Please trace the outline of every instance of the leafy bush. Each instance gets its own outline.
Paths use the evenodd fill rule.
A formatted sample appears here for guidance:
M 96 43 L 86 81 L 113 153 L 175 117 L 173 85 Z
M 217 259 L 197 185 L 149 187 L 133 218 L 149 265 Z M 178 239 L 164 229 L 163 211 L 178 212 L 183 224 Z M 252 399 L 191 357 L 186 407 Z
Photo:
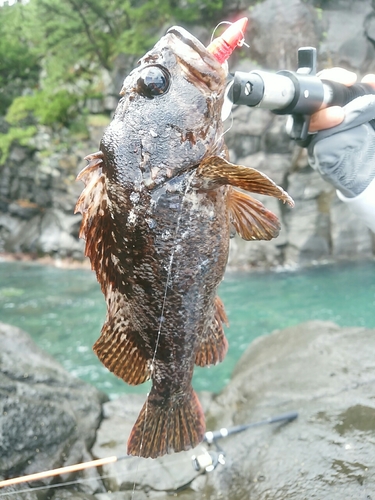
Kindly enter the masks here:
M 213 28 L 218 20 L 224 4 L 223 0 L 33 0 L 27 4 L 0 7 L 0 115 L 5 116 L 10 126 L 8 133 L 1 135 L 2 163 L 13 140 L 27 142 L 32 131 L 36 131 L 35 125 L 41 124 L 54 127 L 64 126 L 72 130 L 77 127 L 71 126 L 78 117 L 82 130 L 82 119 L 86 117 L 85 102 L 92 94 L 98 97 L 97 74 L 104 69 L 111 75 L 116 57 L 122 54 L 140 55 L 150 48 L 165 27 L 172 24 L 208 24 Z
M 30 126 L 26 127 L 11 127 L 8 132 L 4 134 L 0 134 L 0 165 L 4 165 L 9 156 L 10 150 L 13 143 L 16 142 L 22 146 L 30 146 L 30 142 L 32 138 L 36 135 L 37 130 L 35 126 Z
M 41 125 L 54 126 L 56 123 L 68 126 L 77 115 L 78 97 L 64 89 L 55 92 L 47 91 L 39 91 L 34 94 L 15 98 L 9 108 L 5 119 L 11 124 L 17 124 L 27 119 L 31 113 Z

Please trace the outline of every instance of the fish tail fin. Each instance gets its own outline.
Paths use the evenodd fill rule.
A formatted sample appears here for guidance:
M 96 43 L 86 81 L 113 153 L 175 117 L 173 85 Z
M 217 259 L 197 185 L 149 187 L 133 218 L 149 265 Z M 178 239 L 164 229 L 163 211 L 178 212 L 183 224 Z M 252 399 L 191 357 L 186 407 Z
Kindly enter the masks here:
M 191 385 L 182 397 L 171 395 L 169 399 L 161 398 L 154 385 L 141 411 L 128 439 L 127 450 L 128 454 L 148 458 L 155 458 L 166 454 L 190 449 L 195 447 L 203 440 L 205 429 L 205 421 L 203 411 L 197 395 Z

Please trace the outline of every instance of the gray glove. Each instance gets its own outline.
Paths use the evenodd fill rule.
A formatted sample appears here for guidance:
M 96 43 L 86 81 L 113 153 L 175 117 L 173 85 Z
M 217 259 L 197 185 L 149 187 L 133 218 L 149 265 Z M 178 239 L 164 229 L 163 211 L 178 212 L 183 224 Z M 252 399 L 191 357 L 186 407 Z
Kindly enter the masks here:
M 355 197 L 362 193 L 375 177 L 375 130 L 369 122 L 375 118 L 375 95 L 365 95 L 355 99 L 345 106 L 345 119 L 341 124 L 335 127 L 318 132 L 313 138 L 308 147 L 308 157 L 310 165 L 319 172 L 326 181 L 330 183 L 346 197 L 351 198 Z

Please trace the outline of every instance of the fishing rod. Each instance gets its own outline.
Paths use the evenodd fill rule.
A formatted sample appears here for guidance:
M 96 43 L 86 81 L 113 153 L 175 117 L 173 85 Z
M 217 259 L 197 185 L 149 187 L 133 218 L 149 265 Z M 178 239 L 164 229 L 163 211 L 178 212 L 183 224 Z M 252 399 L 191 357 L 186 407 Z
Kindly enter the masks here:
M 11 486 L 25 482 L 30 482 L 69 473 L 81 471 L 90 468 L 95 467 L 99 467 L 107 464 L 114 463 L 118 461 L 126 458 L 130 458 L 130 456 L 123 456 L 121 457 L 112 456 L 104 458 L 77 464 L 69 466 L 62 467 L 41 472 L 18 477 L 0 481 L 0 488 Z
M 297 71 L 282 70 L 276 73 L 258 70 L 247 72 L 237 71 L 229 77 L 222 114 L 223 121 L 230 115 L 233 105 L 245 105 L 251 107 L 258 107 L 271 110 L 274 114 L 291 115 L 287 128 L 288 134 L 302 146 L 306 146 L 312 136 L 308 132 L 311 115 L 320 109 L 331 106 L 343 106 L 357 97 L 368 94 L 375 94 L 375 90 L 370 84 L 360 83 L 349 86 L 328 80 L 322 80 L 316 76 L 317 62 L 317 52 L 315 47 L 301 47 L 298 51 L 298 66 Z
M 202 454 L 197 456 L 195 454 L 192 458 L 193 465 L 195 470 L 203 472 L 210 472 L 216 468 L 220 464 L 225 465 L 225 451 L 218 445 L 217 440 L 242 432 L 252 428 L 269 424 L 282 423 L 288 423 L 298 418 L 298 412 L 294 411 L 272 417 L 259 421 L 247 424 L 238 425 L 230 428 L 222 428 L 216 431 L 209 431 L 205 433 L 203 441 L 215 445 L 216 450 L 204 450 Z
M 215 431 L 207 431 L 204 436 L 203 442 L 207 442 L 209 445 L 214 444 L 217 450 L 208 450 L 204 449 L 200 455 L 194 455 L 191 457 L 194 469 L 199 473 L 210 472 L 214 470 L 218 464 L 225 465 L 225 452 L 217 445 L 217 440 L 245 431 L 249 429 L 264 425 L 284 422 L 289 423 L 298 417 L 298 412 L 289 412 L 255 422 L 236 426 L 229 428 L 221 428 Z M 0 489 L 7 487 L 39 480 L 74 472 L 78 472 L 89 468 L 98 467 L 135 457 L 131 455 L 118 456 L 113 456 L 49 470 L 23 476 L 8 479 L 0 481 Z M 47 489 L 53 487 L 64 487 L 66 483 L 60 483 L 49 486 L 41 487 Z M 19 493 L 17 490 L 6 494 L 9 495 Z M 69 484 L 78 484 L 82 481 L 69 482 Z M 5 496 L 1 492 L 0 497 Z

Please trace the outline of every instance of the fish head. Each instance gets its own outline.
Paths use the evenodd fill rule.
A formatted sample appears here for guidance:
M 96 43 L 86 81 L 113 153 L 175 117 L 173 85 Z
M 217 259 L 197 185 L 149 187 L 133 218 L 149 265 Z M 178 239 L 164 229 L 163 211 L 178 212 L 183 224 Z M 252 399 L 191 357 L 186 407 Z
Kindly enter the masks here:
M 149 188 L 158 186 L 179 175 L 198 166 L 202 159 L 212 154 L 219 154 L 224 148 L 221 114 L 226 83 L 227 71 L 225 65 L 221 65 L 198 39 L 181 27 L 172 27 L 140 61 L 137 67 L 125 78 L 121 91 L 122 96 L 112 121 L 102 139 L 101 148 L 110 164 L 110 170 L 117 181 L 131 180 L 141 182 Z

